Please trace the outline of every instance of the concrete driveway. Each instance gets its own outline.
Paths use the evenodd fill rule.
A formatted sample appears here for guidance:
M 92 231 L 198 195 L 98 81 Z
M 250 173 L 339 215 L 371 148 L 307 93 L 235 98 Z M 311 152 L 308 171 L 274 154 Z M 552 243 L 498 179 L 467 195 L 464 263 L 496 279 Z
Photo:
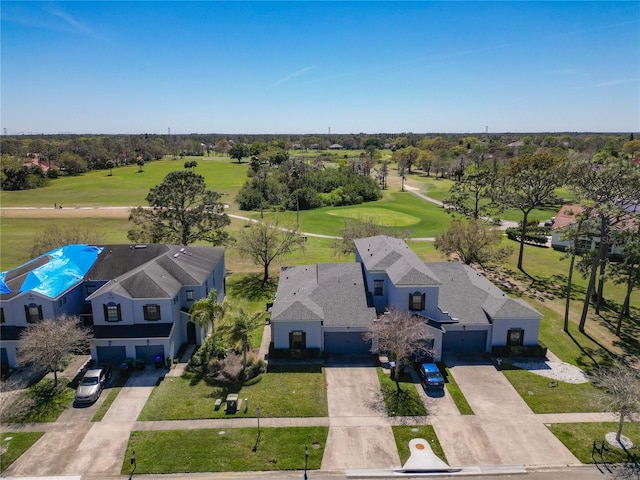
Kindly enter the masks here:
M 390 424 L 385 409 L 375 368 L 369 357 L 351 359 L 351 365 L 341 359 L 337 362 L 329 362 L 324 366 L 327 385 L 327 396 L 330 428 L 321 468 L 326 471 L 363 468 L 397 468 L 401 466 Z
M 529 408 L 501 372 L 497 371 L 493 364 L 478 362 L 470 363 L 454 356 L 448 356 L 445 360 L 452 374 L 476 415 L 437 415 L 431 420 L 450 464 L 455 466 L 478 465 L 522 465 L 526 466 L 547 465 L 576 465 L 580 463 L 569 451 L 545 426 Z
M 148 368 L 146 370 L 133 372 L 125 387 L 121 391 L 101 422 L 90 422 L 89 412 L 97 410 L 97 405 L 76 410 L 72 405 L 55 424 L 57 428 L 48 432 L 2 474 L 10 476 L 48 476 L 92 474 L 101 477 L 120 474 L 123 458 L 126 458 L 126 448 L 131 430 L 162 371 Z M 106 389 L 97 403 L 101 403 L 108 394 Z M 71 420 L 64 423 L 64 418 Z

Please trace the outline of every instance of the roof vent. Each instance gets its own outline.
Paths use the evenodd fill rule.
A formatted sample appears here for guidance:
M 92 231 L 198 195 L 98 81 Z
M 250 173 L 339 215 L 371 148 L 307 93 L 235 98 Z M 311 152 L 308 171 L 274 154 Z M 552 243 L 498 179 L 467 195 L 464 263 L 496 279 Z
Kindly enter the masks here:
M 183 246 L 179 251 L 184 253 L 185 249 Z
M 138 249 L 143 249 L 147 248 L 147 245 L 145 244 L 138 244 L 133 248 Z
M 176 253 L 172 256 L 175 258 L 179 257 L 179 253 Z

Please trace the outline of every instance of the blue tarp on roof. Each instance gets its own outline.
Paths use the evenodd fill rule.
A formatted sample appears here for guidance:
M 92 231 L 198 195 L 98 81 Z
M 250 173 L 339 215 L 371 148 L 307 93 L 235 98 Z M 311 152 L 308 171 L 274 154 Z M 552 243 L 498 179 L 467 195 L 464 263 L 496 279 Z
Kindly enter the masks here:
M 85 245 L 69 245 L 51 251 L 43 255 L 50 257 L 49 262 L 36 268 L 29 272 L 20 288 L 20 292 L 33 291 L 42 294 L 51 298 L 55 298 L 82 280 L 84 276 L 93 265 L 103 248 Z M 2 281 L 0 289 L 7 288 L 6 284 Z M 0 279 L 4 278 L 4 274 Z
M 0 272 L 0 294 L 12 293 L 11 292 L 11 291 L 4 281 L 6 274 L 6 272 Z

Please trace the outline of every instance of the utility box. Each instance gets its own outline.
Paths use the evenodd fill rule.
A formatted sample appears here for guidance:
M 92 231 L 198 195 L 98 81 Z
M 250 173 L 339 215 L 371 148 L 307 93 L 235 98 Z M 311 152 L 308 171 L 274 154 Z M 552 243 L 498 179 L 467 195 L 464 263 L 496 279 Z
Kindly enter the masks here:
M 238 409 L 238 394 L 228 394 L 226 398 L 225 412 L 229 414 L 234 413 L 236 413 Z

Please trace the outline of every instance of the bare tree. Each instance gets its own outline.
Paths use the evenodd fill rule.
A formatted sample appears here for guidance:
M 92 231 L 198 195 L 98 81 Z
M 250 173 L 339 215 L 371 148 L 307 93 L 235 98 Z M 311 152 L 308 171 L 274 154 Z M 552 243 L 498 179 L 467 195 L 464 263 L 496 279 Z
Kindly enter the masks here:
M 70 226 L 66 225 L 64 227 L 58 224 L 54 224 L 47 227 L 37 234 L 33 241 L 29 251 L 30 258 L 34 258 L 57 248 L 70 244 L 79 244 L 98 245 L 105 242 L 105 233 L 75 224 Z
M 629 366 L 625 365 L 620 362 L 615 362 L 611 367 L 599 369 L 594 376 L 593 383 L 602 389 L 595 394 L 597 403 L 607 411 L 619 414 L 619 422 L 616 434 L 616 440 L 620 443 L 625 418 L 629 418 L 634 414 L 640 413 L 640 362 L 633 366 Z
M 410 363 L 412 359 L 433 355 L 432 336 L 429 331 L 424 318 L 417 317 L 411 313 L 396 309 L 392 309 L 377 320 L 369 331 L 363 334 L 364 339 L 377 345 L 378 351 L 388 353 L 397 366 L 400 373 L 404 365 Z M 398 370 L 392 374 L 399 392 L 401 390 L 398 381 Z
M 263 273 L 262 286 L 266 284 L 269 278 L 269 267 L 274 260 L 281 256 L 292 252 L 298 249 L 304 250 L 304 237 L 300 235 L 296 228 L 289 228 L 285 226 L 280 226 L 277 216 L 272 224 L 261 222 L 251 224 L 248 228 L 241 231 L 238 236 L 237 247 L 241 256 L 250 258 L 255 264 L 263 267 Z
M 456 254 L 464 264 L 478 263 L 482 264 L 492 261 L 498 261 L 510 255 L 512 251 L 511 247 L 500 247 L 502 237 L 502 233 L 483 224 L 481 220 L 472 218 L 467 221 L 453 220 L 448 230 L 436 236 L 435 241 L 435 247 L 447 255 Z
M 28 326 L 20 335 L 18 355 L 20 365 L 30 364 L 43 368 L 48 372 L 54 372 L 54 387 L 57 386 L 57 372 L 63 365 L 65 359 L 68 355 L 82 353 L 87 350 L 91 336 L 90 331 L 81 325 L 78 317 L 65 315 L 61 315 L 54 320 L 50 319 L 45 319 L 33 325 Z
M 386 227 L 378 223 L 375 218 L 360 215 L 355 218 L 345 221 L 341 234 L 341 238 L 336 240 L 333 246 L 335 254 L 352 255 L 355 253 L 355 247 L 354 240 L 360 238 L 365 238 L 384 234 L 393 237 L 404 239 L 408 239 L 411 234 L 410 230 L 396 228 Z

